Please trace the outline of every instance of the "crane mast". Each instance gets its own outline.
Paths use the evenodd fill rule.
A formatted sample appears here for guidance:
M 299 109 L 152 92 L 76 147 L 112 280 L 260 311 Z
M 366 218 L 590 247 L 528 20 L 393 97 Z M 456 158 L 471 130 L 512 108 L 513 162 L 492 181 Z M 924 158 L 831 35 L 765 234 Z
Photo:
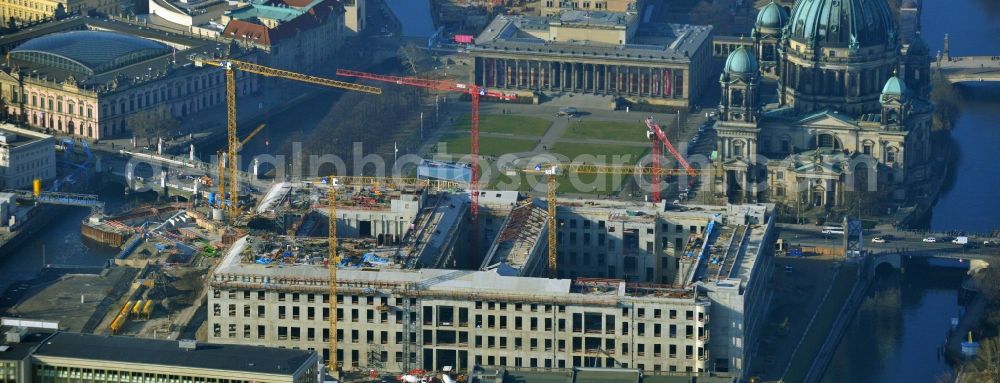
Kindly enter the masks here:
M 337 341 L 337 311 L 338 307 L 337 296 L 337 275 L 338 261 L 337 248 L 338 244 L 337 231 L 337 178 L 329 177 L 329 188 L 327 192 L 328 205 L 328 307 L 330 312 L 328 325 L 329 329 L 329 346 L 328 373 L 333 377 L 337 377 L 338 370 Z
M 471 175 L 469 188 L 470 196 L 470 212 L 473 252 L 478 255 L 478 248 L 479 184 L 479 141 L 480 101 L 481 97 L 489 97 L 504 100 L 516 100 L 516 95 L 492 90 L 476 85 L 450 81 L 374 74 L 344 69 L 338 69 L 336 73 L 342 76 L 353 77 L 377 81 L 437 90 L 469 94 L 471 99 L 470 131 L 470 141 L 471 145 L 470 158 Z
M 238 169 L 236 154 L 242 144 L 237 136 L 236 93 L 236 70 L 264 76 L 281 78 L 330 87 L 373 94 L 381 94 L 381 88 L 317 77 L 269 67 L 254 63 L 229 59 L 195 58 L 196 66 L 210 65 L 220 67 L 225 71 L 227 104 L 228 165 L 230 198 L 230 212 L 234 218 L 238 215 L 238 200 L 239 196 Z M 328 288 L 330 314 L 329 319 L 330 358 L 328 367 L 331 375 L 337 373 L 337 293 L 336 279 L 337 274 L 336 199 L 336 179 L 332 178 L 328 195 L 330 199 L 328 208 L 330 214 L 328 268 L 329 275 Z M 220 183 L 219 187 L 220 197 L 225 199 L 223 181 L 225 172 L 220 170 Z M 251 133 L 251 137 L 261 130 L 262 126 Z M 220 165 L 222 156 L 220 151 Z
M 688 163 L 674 147 L 661 128 L 650 116 L 644 120 L 647 127 L 647 135 L 652 143 L 652 181 L 653 185 L 652 192 L 653 202 L 660 202 L 661 181 L 660 177 L 661 173 L 661 167 L 662 147 L 666 147 L 673 157 L 677 160 L 688 176 L 693 178 L 689 181 L 693 183 L 698 172 Z
M 373 94 L 381 94 L 380 88 L 329 79 L 273 68 L 250 62 L 228 59 L 201 58 L 195 57 L 196 66 L 210 65 L 222 68 L 225 72 L 226 85 L 227 127 L 228 152 L 227 159 L 229 190 L 231 195 L 228 209 L 234 218 L 239 213 L 239 189 L 237 153 L 241 144 L 237 135 L 236 70 L 264 76 L 281 78 L 337 88 Z M 220 173 L 220 182 L 223 177 Z
M 586 174 L 629 175 L 641 176 L 648 174 L 656 175 L 661 172 L 673 175 L 689 174 L 698 172 L 692 168 L 690 172 L 674 169 L 658 169 L 654 167 L 611 165 L 560 163 L 562 164 L 538 165 L 532 168 L 514 170 L 526 174 L 543 175 L 547 177 L 547 189 L 546 193 L 547 213 L 546 223 L 547 227 L 548 255 L 548 277 L 553 278 L 558 278 L 557 239 L 558 222 L 557 217 L 557 177 L 561 174 L 567 173 Z

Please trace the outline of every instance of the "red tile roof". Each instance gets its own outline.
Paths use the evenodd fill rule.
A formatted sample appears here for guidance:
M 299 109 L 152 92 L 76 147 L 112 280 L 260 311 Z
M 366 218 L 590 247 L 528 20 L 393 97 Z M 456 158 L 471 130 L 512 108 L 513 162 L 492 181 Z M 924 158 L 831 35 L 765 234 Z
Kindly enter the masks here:
M 223 37 L 230 37 L 260 45 L 271 45 L 295 36 L 301 31 L 318 27 L 324 24 L 332 15 L 341 14 L 345 12 L 342 4 L 337 0 L 323 0 L 312 7 L 301 15 L 287 22 L 279 24 L 273 29 L 249 20 L 240 20 L 236 19 L 230 20 L 223 32 Z M 294 7 L 304 7 L 313 1 L 310 0 L 279 0 L 284 3 Z

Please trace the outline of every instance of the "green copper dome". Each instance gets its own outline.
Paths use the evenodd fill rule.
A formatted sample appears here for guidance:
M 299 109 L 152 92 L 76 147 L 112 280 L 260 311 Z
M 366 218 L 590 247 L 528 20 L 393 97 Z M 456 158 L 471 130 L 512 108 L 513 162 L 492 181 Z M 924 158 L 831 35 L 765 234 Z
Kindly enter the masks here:
M 740 46 L 729 54 L 724 67 L 724 72 L 728 74 L 741 74 L 745 75 L 750 74 L 756 74 L 758 70 L 758 64 L 756 59 L 752 53 L 744 46 Z
M 888 79 L 886 83 L 883 88 L 882 93 L 883 98 L 888 95 L 899 96 L 903 96 L 906 92 L 906 87 L 903 81 L 901 81 L 898 77 L 894 75 Z
M 819 47 L 846 47 L 857 48 L 895 43 L 896 33 L 893 14 L 885 0 L 800 0 L 795 5 L 786 32 L 791 39 L 811 45 L 814 41 Z
M 756 22 L 756 26 L 759 28 L 770 28 L 779 29 L 784 27 L 788 20 L 788 15 L 784 8 L 781 7 L 772 0 L 769 4 L 762 8 L 757 17 Z

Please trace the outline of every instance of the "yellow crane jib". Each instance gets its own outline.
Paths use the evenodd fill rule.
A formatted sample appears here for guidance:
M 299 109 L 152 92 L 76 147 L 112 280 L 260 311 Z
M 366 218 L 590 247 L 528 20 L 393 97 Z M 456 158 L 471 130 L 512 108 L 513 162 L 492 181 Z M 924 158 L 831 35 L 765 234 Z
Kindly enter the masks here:
M 325 86 L 373 94 L 381 94 L 381 88 L 323 78 L 269 67 L 254 63 L 230 59 L 220 59 L 195 56 L 193 60 L 197 68 L 206 65 L 216 66 L 224 69 L 226 81 L 225 86 L 226 92 L 228 148 L 228 172 L 228 188 L 231 195 L 228 209 L 235 218 L 239 212 L 239 189 L 237 154 L 240 142 L 237 136 L 237 108 L 236 101 L 237 93 L 235 71 L 241 71 L 271 77 L 276 77 Z
M 328 179 L 329 188 L 328 193 L 328 258 L 327 262 L 328 274 L 328 305 L 330 314 L 328 323 L 329 333 L 329 347 L 328 374 L 333 377 L 339 380 L 338 371 L 337 348 L 337 311 L 338 307 L 337 298 L 337 271 L 339 259 L 337 252 L 338 241 L 337 234 L 337 193 L 339 185 L 339 180 L 331 175 Z
M 205 64 L 219 67 L 227 71 L 236 70 L 272 77 L 279 77 L 321 85 L 374 94 L 382 94 L 381 88 L 307 75 L 285 70 L 277 69 L 254 63 L 244 61 L 228 59 L 201 59 L 195 58 L 195 65 L 200 66 Z

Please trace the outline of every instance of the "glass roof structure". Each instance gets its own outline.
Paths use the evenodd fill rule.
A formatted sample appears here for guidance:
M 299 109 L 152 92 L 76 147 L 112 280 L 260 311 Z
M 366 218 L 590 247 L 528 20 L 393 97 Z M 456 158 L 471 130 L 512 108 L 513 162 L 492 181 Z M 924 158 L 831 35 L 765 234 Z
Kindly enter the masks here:
M 56 68 L 87 76 L 95 75 L 157 57 L 171 52 L 171 47 L 155 41 L 115 32 L 89 31 L 71 31 L 47 35 L 30 40 L 18 46 L 9 53 L 11 58 Z

